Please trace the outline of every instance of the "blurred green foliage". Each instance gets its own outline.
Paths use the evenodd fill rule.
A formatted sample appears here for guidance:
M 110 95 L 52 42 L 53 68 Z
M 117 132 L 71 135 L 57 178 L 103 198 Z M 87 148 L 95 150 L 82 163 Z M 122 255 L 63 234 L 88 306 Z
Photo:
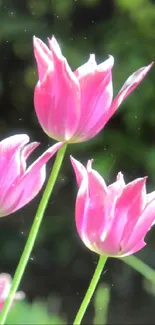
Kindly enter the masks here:
M 46 304 L 39 302 L 35 302 L 32 304 L 27 303 L 26 301 L 22 301 L 22 302 L 17 303 L 12 309 L 7 319 L 7 324 L 12 325 L 17 324 L 15 325 L 22 324 L 40 324 L 44 325 L 48 324 L 53 325 L 65 325 L 65 321 L 63 319 L 56 315 L 52 315 L 48 313 Z
M 107 324 L 108 314 L 108 310 L 110 299 L 110 291 L 108 287 L 102 284 L 103 285 L 99 285 L 96 291 L 94 304 L 95 310 L 95 312 L 94 325 L 102 324 L 103 325 Z
M 35 159 L 51 142 L 40 128 L 34 112 L 33 101 L 33 92 L 37 77 L 37 70 L 33 55 L 32 36 L 36 35 L 46 42 L 46 38 L 54 34 L 60 43 L 62 50 L 73 70 L 87 61 L 90 53 L 95 53 L 98 64 L 106 59 L 109 53 L 115 57 L 115 65 L 113 71 L 113 77 L 114 95 L 118 92 L 121 86 L 131 73 L 155 59 L 155 0 L 143 0 L 40 0 L 0 0 L 0 105 L 1 109 L 0 122 L 0 134 L 2 139 L 10 134 L 24 132 L 30 134 L 31 138 L 42 142 L 41 149 L 37 149 Z M 48 207 L 35 248 L 21 285 L 30 302 L 42 297 L 46 299 L 52 294 L 62 298 L 62 304 L 59 313 L 66 311 L 66 318 L 68 323 L 72 321 L 87 287 L 96 264 L 96 257 L 83 246 L 76 232 L 74 218 L 74 206 L 76 191 L 75 180 L 67 156 L 56 187 Z M 140 176 L 148 175 L 148 192 L 155 188 L 155 77 L 154 66 L 143 82 L 125 101 L 103 130 L 96 138 L 85 143 L 70 146 L 68 152 L 84 163 L 90 158 L 94 158 L 94 166 L 104 177 L 108 183 L 114 181 L 117 172 L 121 170 L 125 176 L 126 182 Z M 140 276 L 134 273 L 125 265 L 121 264 L 117 261 L 109 261 L 108 266 L 108 272 L 103 275 L 104 279 L 110 286 L 114 284 L 111 293 L 112 301 L 109 308 L 110 323 L 132 322 L 137 323 L 155 321 L 153 307 L 154 297 L 148 294 L 142 284 Z M 1 271 L 14 273 L 18 261 L 26 240 L 40 196 L 37 197 L 32 203 L 20 211 L 0 221 L 0 235 Z M 17 312 L 19 316 L 24 314 L 28 325 L 30 314 L 37 324 L 37 314 L 45 321 L 52 323 L 52 319 L 44 314 L 45 307 L 33 307 L 23 302 L 13 312 L 8 324 L 19 323 L 13 314 Z M 155 268 L 154 250 L 155 244 L 153 229 L 148 238 L 149 245 L 139 254 L 142 259 Z M 86 316 L 86 322 L 91 322 L 92 318 L 92 304 Z M 139 309 L 146 301 L 145 312 Z M 105 316 L 97 313 L 96 317 L 100 317 L 104 320 Z

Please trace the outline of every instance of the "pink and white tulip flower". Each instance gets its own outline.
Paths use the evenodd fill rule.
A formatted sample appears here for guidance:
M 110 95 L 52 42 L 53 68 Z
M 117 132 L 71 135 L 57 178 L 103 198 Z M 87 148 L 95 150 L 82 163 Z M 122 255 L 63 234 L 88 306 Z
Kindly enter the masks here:
M 46 174 L 46 169 L 45 167 L 47 162 L 56 152 L 62 145 L 62 143 L 58 143 L 54 145 L 44 152 L 33 164 L 26 168 L 26 161 L 29 156 L 39 144 L 38 142 L 34 142 L 27 144 L 29 141 L 28 135 L 24 134 L 18 134 L 5 139 L 0 142 L 0 217 L 8 215 L 17 210 L 21 208 L 31 201 L 38 193 L 41 189 L 45 180 Z
M 146 177 L 137 179 L 127 184 L 126 185 L 122 174 L 118 173 L 116 182 L 108 186 L 106 185 L 104 180 L 98 172 L 92 168 L 92 161 L 89 160 L 86 168 L 78 161 L 71 157 L 71 162 L 76 175 L 77 183 L 79 188 L 76 201 L 76 207 L 75 211 L 76 225 L 79 235 L 86 246 L 91 250 L 101 255 L 105 255 L 115 257 L 121 257 L 135 253 L 145 246 L 144 238 L 148 231 L 155 221 L 155 191 L 149 194 L 146 193 Z
M 7 298 L 11 288 L 12 280 L 11 276 L 10 275 L 5 273 L 1 273 L 0 276 L 0 312 L 1 312 L 4 305 L 5 301 Z M 18 300 L 24 299 L 25 295 L 24 292 L 20 291 L 18 293 L 17 291 L 14 298 L 14 302 Z
M 116 97 L 113 100 L 112 70 L 115 59 L 111 56 L 101 64 L 97 65 L 94 54 L 90 55 L 90 60 L 73 72 L 68 64 L 66 59 L 62 54 L 59 46 L 54 37 L 48 40 L 49 44 L 49 48 L 39 39 L 34 36 L 34 52 L 37 64 L 39 80 L 35 88 L 34 97 L 34 104 L 39 123 L 48 136 L 58 141 L 63 141 L 73 143 L 86 141 L 96 136 L 102 129 L 114 113 L 125 98 L 139 85 L 150 69 L 152 64 L 142 68 L 133 73 L 126 81 Z

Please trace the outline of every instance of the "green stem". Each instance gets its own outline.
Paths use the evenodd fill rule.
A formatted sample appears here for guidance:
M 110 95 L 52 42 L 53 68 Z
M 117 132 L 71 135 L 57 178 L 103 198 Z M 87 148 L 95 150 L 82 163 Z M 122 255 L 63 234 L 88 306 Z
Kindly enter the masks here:
M 94 274 L 91 281 L 84 298 L 79 309 L 75 319 L 73 325 L 80 325 L 83 317 L 89 304 L 99 280 L 104 267 L 106 261 L 108 257 L 106 256 L 100 256 L 99 259 L 98 263 L 95 270 Z
M 150 267 L 142 261 L 135 256 L 133 255 L 126 257 L 120 259 L 124 262 L 130 266 L 141 274 L 147 279 L 151 281 L 151 282 L 155 284 L 155 271 Z
M 59 172 L 61 167 L 64 156 L 67 146 L 65 143 L 59 150 L 56 157 L 51 174 L 44 192 L 37 210 L 36 215 L 33 222 L 24 250 L 21 257 L 15 273 L 10 291 L 10 292 L 2 310 L 0 317 L 0 323 L 1 325 L 5 324 L 6 319 L 15 295 L 16 290 L 17 290 L 28 262 L 35 242 L 44 213 L 49 199 L 57 178 Z

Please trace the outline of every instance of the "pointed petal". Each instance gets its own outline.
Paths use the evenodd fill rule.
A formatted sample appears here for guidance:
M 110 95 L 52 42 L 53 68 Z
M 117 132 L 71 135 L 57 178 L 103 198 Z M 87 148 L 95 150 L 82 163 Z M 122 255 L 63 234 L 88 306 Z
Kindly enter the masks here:
M 113 199 L 111 196 L 111 202 L 115 201 L 115 205 L 113 214 L 115 218 L 111 219 L 111 223 L 109 224 L 109 228 L 108 235 L 102 246 L 103 251 L 107 251 L 109 255 L 116 255 L 120 252 L 121 256 L 122 255 L 121 251 L 125 252 L 124 251 L 125 245 L 123 239 L 129 237 L 140 214 L 143 208 L 144 201 L 142 200 L 143 194 L 143 189 L 145 185 L 145 179 L 138 179 L 130 183 L 123 188 L 125 189 L 120 188 L 120 196 L 118 191 L 117 195 L 113 194 Z
M 40 143 L 37 142 L 33 142 L 29 144 L 24 147 L 21 152 L 21 172 L 24 173 L 26 168 L 26 161 L 31 153 L 38 147 Z
M 111 194 L 111 196 L 118 196 L 116 197 L 120 196 L 125 186 L 125 183 L 123 175 L 120 171 L 117 176 L 116 182 L 115 182 L 112 184 L 108 186 L 108 188 Z
M 77 160 L 70 156 L 71 163 L 73 167 L 78 185 L 79 186 L 79 190 L 77 195 L 75 213 L 75 217 L 77 230 L 79 234 L 79 235 L 87 247 L 90 245 L 87 232 L 87 216 L 89 208 L 90 203 L 89 194 L 88 196 L 89 191 L 88 184 L 88 175 L 87 171 L 83 165 Z M 90 160 L 88 163 L 89 167 L 88 168 L 90 167 Z
M 143 79 L 147 73 L 150 69 L 152 65 L 151 63 L 148 67 L 146 67 L 142 68 L 137 71 L 131 76 L 129 77 L 120 91 L 116 97 L 113 101 L 110 107 L 109 106 L 107 110 L 105 110 L 103 115 L 98 121 L 89 131 L 88 135 L 88 139 L 92 138 L 93 137 L 100 132 L 100 131 L 106 124 L 115 112 L 124 99 L 136 88 Z
M 116 177 L 117 181 L 118 181 L 122 183 L 124 188 L 125 184 L 124 177 L 123 175 L 120 171 L 117 175 L 117 179 Z
M 108 192 L 107 191 L 107 187 L 105 183 L 103 178 L 101 177 L 99 173 L 92 169 L 88 171 L 88 186 L 89 204 L 87 210 L 87 214 L 85 218 L 86 219 L 85 226 L 85 233 L 86 233 L 90 243 L 95 243 L 95 245 L 99 242 L 101 235 L 103 237 L 107 230 L 108 213 L 108 209 L 109 207 L 107 203 Z
M 152 62 L 151 64 L 145 67 L 141 68 L 132 74 L 126 81 L 121 89 L 118 94 L 113 101 L 113 102 L 109 111 L 109 114 L 108 119 L 111 117 L 120 105 L 131 92 L 139 85 L 151 68 L 153 64 Z
M 52 69 L 53 67 L 53 60 L 52 53 L 44 43 L 38 38 L 37 39 L 34 35 L 33 40 L 34 53 L 36 60 L 38 69 L 38 73 L 40 82 L 43 80 L 47 70 L 50 65 Z
M 62 60 L 64 60 L 65 59 L 63 55 L 62 54 L 61 49 L 55 37 L 53 35 L 51 39 L 49 38 L 48 37 L 48 42 L 50 49 L 53 54 L 53 51 L 56 55 L 57 59 Z
M 81 79 L 81 83 L 79 84 L 85 84 L 87 79 L 84 79 L 90 76 L 91 74 L 95 73 L 95 71 L 97 68 L 97 64 L 95 60 L 95 55 L 93 54 L 91 54 L 89 60 L 84 64 L 78 68 L 74 71 L 75 76 L 77 77 L 80 82 Z
M 42 154 L 27 170 L 24 174 L 13 187 L 10 187 L 5 196 L 3 199 L 3 207 L 4 211 L 3 216 L 13 212 L 19 209 L 24 206 L 28 203 L 38 194 L 42 187 L 45 180 L 46 174 L 46 164 L 48 160 L 52 157 L 63 144 L 64 143 L 57 143 L 51 147 Z
M 144 238 L 154 223 L 155 221 L 155 200 L 154 200 L 149 204 L 147 205 L 142 214 L 138 220 L 132 232 L 130 237 L 126 243 L 122 243 L 123 246 L 125 251 L 131 251 L 140 241 L 144 240 Z
M 134 254 L 146 246 L 146 242 L 145 244 L 144 240 L 140 240 L 131 250 L 126 250 L 126 247 L 123 252 L 122 250 L 121 257 L 123 257 L 128 256 Z
M 90 243 L 89 242 L 87 236 L 86 230 L 87 214 L 87 210 L 89 205 L 88 188 L 88 180 L 87 175 L 86 173 L 80 185 L 76 200 L 75 215 L 76 225 L 79 235 L 84 242 L 86 246 Z
M 125 218 L 124 220 L 116 214 L 119 213 L 116 208 L 117 201 L 120 196 L 121 196 L 122 192 L 125 187 L 125 184 L 123 176 L 121 172 L 119 173 L 118 173 L 116 182 L 115 182 L 109 186 L 108 187 L 108 195 L 106 204 L 107 206 L 107 214 L 108 218 L 107 227 L 107 232 L 106 236 L 101 236 L 101 241 L 99 245 L 100 249 L 101 252 L 105 252 L 110 256 L 117 255 L 120 248 L 120 237 L 124 228 L 124 226 Z
M 84 166 L 77 160 L 71 156 L 70 155 L 70 160 L 75 173 L 76 178 L 78 186 L 79 188 L 81 184 L 81 183 L 83 179 L 87 173 L 87 172 Z
M 80 82 L 81 88 L 83 88 L 87 87 L 87 80 L 88 82 L 90 77 L 91 78 L 95 73 L 101 74 L 101 79 L 100 79 L 102 82 L 103 77 L 111 70 L 114 64 L 114 60 L 113 56 L 110 55 L 109 58 L 102 63 L 98 65 L 97 64 L 95 60 L 95 55 L 93 54 L 91 54 L 89 60 L 83 65 L 74 71 L 74 73 Z
M 27 145 L 26 144 L 22 151 L 22 154 L 25 160 L 27 160 L 30 155 L 40 144 L 39 142 L 33 142 L 31 143 Z
M 96 245 L 98 242 L 101 235 L 105 229 L 103 229 L 106 222 L 106 210 L 104 206 L 106 206 L 105 202 L 107 194 L 107 188 L 105 183 L 101 176 L 97 172 L 91 168 L 92 161 L 90 159 L 87 164 L 87 172 L 83 165 L 71 157 L 71 162 L 75 171 L 75 172 L 79 186 L 79 189 L 76 202 L 76 224 L 78 232 L 81 238 L 85 244 L 88 248 L 94 251 L 97 249 Z
M 19 175 L 22 173 L 24 166 L 22 165 L 21 158 L 21 152 L 27 142 L 29 142 L 29 137 L 25 134 L 18 134 L 20 135 L 15 135 L 7 138 L 1 141 L 0 144 L 0 176 L 1 174 L 0 181 L 0 202 L 1 202 L 7 188 L 12 184 L 17 177 Z
M 120 197 L 125 186 L 124 178 L 121 172 L 119 172 L 117 176 L 116 182 L 115 182 L 109 186 L 108 187 L 108 197 L 107 204 L 109 208 L 108 209 L 108 221 L 107 232 L 107 236 L 103 241 L 102 239 L 101 247 L 104 252 L 104 248 L 111 255 L 118 251 L 120 238 L 118 234 L 119 233 L 121 234 L 124 227 L 124 224 L 121 218 L 116 218 L 116 211 L 115 211 L 117 200 Z
M 34 103 L 37 115 L 39 122 L 46 133 L 51 137 L 59 141 L 69 141 L 75 131 L 79 121 L 80 113 L 80 94 L 79 83 L 73 72 L 71 70 L 65 58 L 60 53 L 60 49 L 54 38 L 48 42 L 51 49 L 53 58 L 53 63 L 54 67 L 49 66 L 44 79 L 42 83 L 37 85 L 35 89 L 34 98 Z
M 126 224 L 123 231 L 122 235 L 123 245 L 127 245 L 124 243 L 128 242 L 128 239 L 130 236 L 146 204 L 146 177 L 143 177 L 145 178 L 135 180 L 127 185 L 126 186 L 120 198 L 117 203 L 116 208 L 119 211 L 120 215 L 120 219 L 122 214 L 126 215 Z
M 104 117 L 107 113 L 112 101 L 113 92 L 112 85 L 112 80 L 111 71 L 113 66 L 114 60 L 111 55 L 108 60 L 97 66 L 92 61 L 94 60 L 91 56 L 88 62 L 82 67 L 81 67 L 75 72 L 78 77 L 80 85 L 81 93 L 81 115 L 78 128 L 77 128 L 75 136 L 83 141 L 95 136 L 99 132 L 103 126 L 104 121 Z

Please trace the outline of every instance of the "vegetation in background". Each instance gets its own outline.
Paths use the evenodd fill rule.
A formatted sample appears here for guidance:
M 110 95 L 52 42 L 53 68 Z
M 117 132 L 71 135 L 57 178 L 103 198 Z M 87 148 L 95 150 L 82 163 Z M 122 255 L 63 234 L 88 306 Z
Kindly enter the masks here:
M 38 124 L 34 111 L 33 102 L 33 92 L 37 77 L 35 61 L 33 55 L 32 36 L 36 35 L 44 40 L 54 34 L 60 43 L 64 54 L 72 66 L 73 70 L 87 61 L 90 53 L 95 53 L 97 62 L 101 62 L 111 53 L 115 58 L 115 65 L 113 71 L 113 79 L 114 93 L 115 95 L 129 75 L 140 67 L 148 64 L 155 59 L 155 0 L 56 0 L 27 0 L 23 1 L 15 0 L 0 0 L 0 7 L 0 118 L 0 137 L 4 138 L 15 132 L 29 133 L 32 139 L 40 141 L 45 149 L 51 143 Z M 62 315 L 63 320 L 71 323 L 94 269 L 97 257 L 90 253 L 82 244 L 77 236 L 74 221 L 74 195 L 77 191 L 68 157 L 66 157 L 65 164 L 46 213 L 43 224 L 28 267 L 22 282 L 22 289 L 26 292 L 29 303 L 33 302 L 32 306 L 25 302 L 16 307 L 18 311 L 19 320 L 12 314 L 8 324 L 22 323 L 22 315 L 29 321 L 27 317 L 40 311 L 43 322 L 47 324 L 52 324 L 52 318 L 43 313 L 45 306 L 33 307 L 36 299 L 48 299 L 51 294 L 61 300 L 60 308 L 54 314 Z M 141 85 L 131 94 L 105 128 L 96 138 L 85 143 L 76 145 L 71 145 L 68 152 L 84 163 L 89 158 L 95 157 L 94 165 L 110 184 L 115 178 L 117 173 L 120 169 L 124 174 L 127 182 L 139 176 L 148 175 L 148 188 L 151 192 L 155 187 L 155 68 L 153 67 Z M 108 270 L 103 276 L 103 280 L 112 285 L 111 296 L 112 301 L 109 307 L 109 323 L 129 322 L 154 321 L 154 311 L 153 306 L 155 298 L 146 291 L 141 276 L 132 271 L 124 264 L 117 261 L 109 261 Z M 1 258 L 0 271 L 13 274 L 26 240 L 29 229 L 39 201 L 39 196 L 33 203 L 14 215 L 0 220 L 0 254 Z M 155 266 L 155 236 L 153 228 L 148 238 L 149 246 L 138 255 L 154 268 Z M 107 317 L 99 313 L 98 304 L 96 299 L 96 309 L 94 324 L 99 324 L 99 318 Z M 86 317 L 86 321 L 93 319 L 91 306 Z M 32 316 L 34 320 L 37 324 L 37 316 Z M 107 292 L 107 305 L 109 297 Z

